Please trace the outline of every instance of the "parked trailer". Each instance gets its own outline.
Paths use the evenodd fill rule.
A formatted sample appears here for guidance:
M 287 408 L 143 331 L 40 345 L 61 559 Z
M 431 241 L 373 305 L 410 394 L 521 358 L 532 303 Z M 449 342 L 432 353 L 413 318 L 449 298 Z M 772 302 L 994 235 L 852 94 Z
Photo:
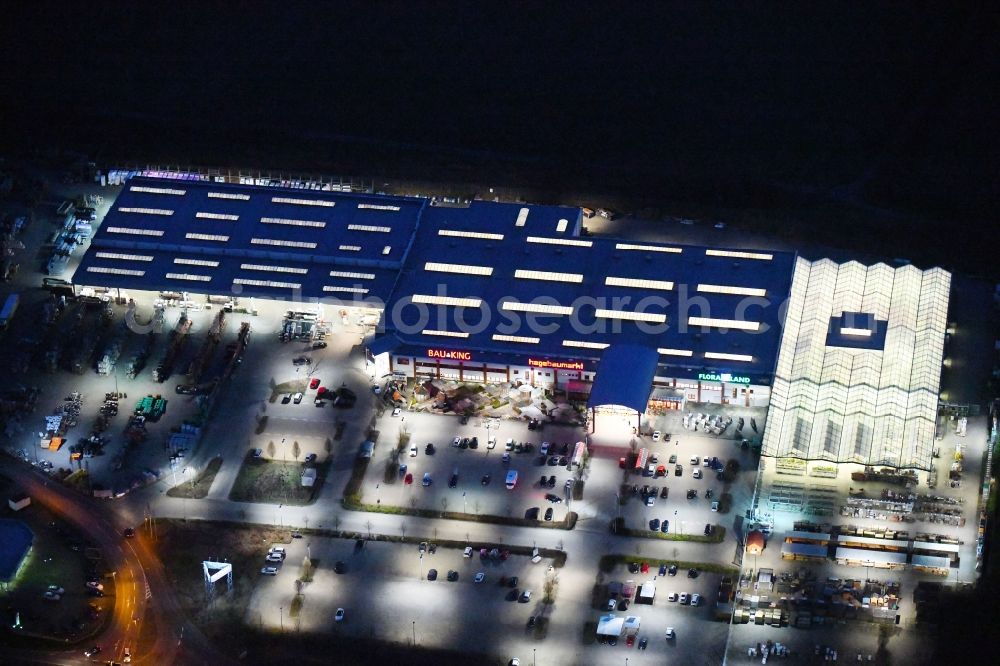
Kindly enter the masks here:
M 19 303 L 19 294 L 9 294 L 5 301 L 2 310 L 0 310 L 0 330 L 5 329 L 9 324 L 17 310 Z
M 154 370 L 153 376 L 154 381 L 162 383 L 171 375 L 176 360 L 187 339 L 191 326 L 191 322 L 187 317 L 186 313 L 182 313 L 177 325 L 174 330 L 166 352 L 158 365 Z

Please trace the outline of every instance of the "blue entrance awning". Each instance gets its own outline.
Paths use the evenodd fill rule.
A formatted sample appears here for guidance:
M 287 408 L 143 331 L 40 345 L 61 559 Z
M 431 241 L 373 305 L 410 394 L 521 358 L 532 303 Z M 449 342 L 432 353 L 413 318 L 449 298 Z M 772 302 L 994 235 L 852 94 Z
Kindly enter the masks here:
M 656 372 L 659 354 L 656 349 L 638 345 L 613 345 L 604 350 L 598 366 L 588 402 L 588 407 L 596 407 L 604 405 L 621 405 L 635 410 L 640 413 L 645 412 Z

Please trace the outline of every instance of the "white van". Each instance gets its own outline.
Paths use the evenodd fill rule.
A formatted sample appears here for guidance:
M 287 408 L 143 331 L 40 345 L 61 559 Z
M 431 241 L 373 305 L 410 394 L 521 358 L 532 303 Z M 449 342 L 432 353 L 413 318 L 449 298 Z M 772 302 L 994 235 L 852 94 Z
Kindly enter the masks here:
M 515 470 L 511 470 L 507 472 L 506 481 L 506 487 L 508 490 L 512 490 L 515 488 L 518 478 L 518 472 Z

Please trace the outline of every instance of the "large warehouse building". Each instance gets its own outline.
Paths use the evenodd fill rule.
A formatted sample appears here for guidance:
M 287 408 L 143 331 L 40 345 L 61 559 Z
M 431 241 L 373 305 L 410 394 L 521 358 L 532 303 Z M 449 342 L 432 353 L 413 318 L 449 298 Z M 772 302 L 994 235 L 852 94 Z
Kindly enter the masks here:
M 928 414 L 936 405 L 949 282 L 947 272 L 803 261 L 790 253 L 618 240 L 583 236 L 580 208 L 475 201 L 466 206 L 438 206 L 426 199 L 133 177 L 127 182 L 97 232 L 73 279 L 78 286 L 288 300 L 341 311 L 360 309 L 382 323 L 366 342 L 371 374 L 529 385 L 558 389 L 594 408 L 632 413 L 679 407 L 687 402 L 772 406 L 765 449 L 771 455 L 909 464 L 922 456 Z M 925 370 L 904 381 L 901 369 L 863 371 L 884 348 L 900 366 L 916 362 Z M 908 406 L 902 414 L 893 411 L 901 399 Z M 850 403 L 850 409 L 829 406 L 838 401 Z M 849 367 L 834 378 L 832 367 Z

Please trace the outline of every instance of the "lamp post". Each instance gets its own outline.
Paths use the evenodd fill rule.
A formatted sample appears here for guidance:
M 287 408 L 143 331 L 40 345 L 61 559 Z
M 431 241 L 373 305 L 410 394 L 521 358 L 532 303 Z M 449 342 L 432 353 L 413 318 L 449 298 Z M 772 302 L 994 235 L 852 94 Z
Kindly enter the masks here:
M 415 639 L 415 620 L 413 620 L 411 624 L 412 630 L 412 634 L 413 642 L 414 646 L 416 642 Z
M 377 501 L 377 505 L 381 506 L 380 505 L 380 484 L 377 483 L 376 485 Z
M 279 606 L 279 618 L 281 631 L 283 632 L 283 606 Z
M 466 491 L 463 491 L 462 495 L 463 497 L 463 512 L 467 514 L 467 502 Z

